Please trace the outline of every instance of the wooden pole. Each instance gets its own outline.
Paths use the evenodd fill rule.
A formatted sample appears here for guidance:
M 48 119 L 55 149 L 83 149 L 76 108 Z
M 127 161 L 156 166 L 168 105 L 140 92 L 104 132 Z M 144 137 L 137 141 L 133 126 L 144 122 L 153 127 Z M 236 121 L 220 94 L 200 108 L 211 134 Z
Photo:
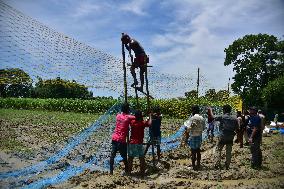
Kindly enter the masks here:
M 124 80 L 124 99 L 125 103 L 129 102 L 127 100 L 127 78 L 125 58 L 125 51 L 123 41 L 122 44 L 122 50 L 123 64 Z M 127 146 L 127 156 L 129 153 L 129 126 L 128 128 L 126 140 Z M 125 33 L 122 33 L 122 37 L 124 34 Z M 124 165 L 127 166 L 129 165 Z
M 147 112 L 150 113 L 150 104 L 149 93 L 148 80 L 147 65 L 146 63 L 145 68 L 145 77 L 146 85 L 147 101 Z M 153 168 L 155 165 L 155 159 L 154 148 L 153 133 L 153 129 L 152 131 L 152 136 L 150 136 L 151 138 L 152 154 L 152 158 Z M 152 128 L 153 127 L 149 128 L 152 129 Z
M 200 75 L 199 77 L 200 69 L 199 67 L 198 69 L 197 82 L 197 99 L 199 96 L 199 81 L 200 83 L 199 79 Z
M 136 104 L 136 109 L 139 109 L 139 98 L 137 90 L 137 85 L 135 85 L 134 88 L 135 88 L 135 92 Z M 133 58 L 130 50 L 129 49 L 129 54 L 131 61 L 131 66 L 132 66 L 134 62 L 133 63 Z
M 229 77 L 228 85 L 227 90 L 229 96 L 230 93 L 230 79 Z
M 122 50 L 123 64 L 124 78 L 124 98 L 126 104 L 127 102 L 127 78 L 126 71 L 125 56 L 125 51 L 123 41 L 122 43 Z M 121 34 L 124 35 L 124 33 Z

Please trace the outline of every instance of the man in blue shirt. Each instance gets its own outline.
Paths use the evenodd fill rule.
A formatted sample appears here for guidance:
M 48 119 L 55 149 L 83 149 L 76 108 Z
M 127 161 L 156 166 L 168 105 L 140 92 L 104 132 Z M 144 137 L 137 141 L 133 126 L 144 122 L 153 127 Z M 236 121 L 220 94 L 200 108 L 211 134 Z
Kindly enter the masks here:
M 249 138 L 250 148 L 252 156 L 251 160 L 251 164 L 252 168 L 261 168 L 262 162 L 262 153 L 260 148 L 261 140 L 261 134 L 262 136 L 261 129 L 261 119 L 257 114 L 257 108 L 255 107 L 250 107 L 249 109 L 250 115 L 247 131 Z
M 160 161 L 161 153 L 160 145 L 161 143 L 161 126 L 162 116 L 160 111 L 160 107 L 158 106 L 154 106 L 156 107 L 153 107 L 151 118 L 152 118 L 152 123 L 150 128 L 149 129 L 149 133 L 150 139 L 148 143 L 144 152 L 145 156 L 151 144 L 155 145 L 157 147 L 157 151 L 158 161 Z

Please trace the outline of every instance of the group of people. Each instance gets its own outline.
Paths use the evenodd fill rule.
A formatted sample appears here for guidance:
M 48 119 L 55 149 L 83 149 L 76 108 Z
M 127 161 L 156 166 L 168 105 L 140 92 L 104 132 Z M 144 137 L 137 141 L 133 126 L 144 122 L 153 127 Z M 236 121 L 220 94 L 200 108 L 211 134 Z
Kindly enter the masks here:
M 264 128 L 265 122 L 265 117 L 260 109 L 259 111 L 254 107 L 250 107 L 249 111 L 245 112 L 245 115 L 242 115 L 240 111 L 237 112 L 237 116 L 231 115 L 232 108 L 228 105 L 223 105 L 223 115 L 214 116 L 211 108 L 208 108 L 208 128 L 207 132 L 209 136 L 211 131 L 211 141 L 214 136 L 214 124 L 216 120 L 220 123 L 219 128 L 220 133 L 217 139 L 215 159 L 215 169 L 221 168 L 222 150 L 225 146 L 226 150 L 226 155 L 225 168 L 229 170 L 232 155 L 231 154 L 235 136 L 237 136 L 235 142 L 240 143 L 240 147 L 243 148 L 243 136 L 245 136 L 246 141 L 247 145 L 250 145 L 251 155 L 252 153 L 251 162 L 251 166 L 254 168 L 260 168 L 262 164 L 262 154 L 260 146 L 262 139 L 262 132 Z M 200 115 L 200 111 L 198 106 L 192 106 L 192 116 L 184 124 L 186 127 L 186 133 L 188 143 L 191 149 L 191 153 L 192 163 L 193 169 L 198 170 L 200 167 L 201 156 L 200 149 L 202 141 L 202 133 L 205 128 L 205 119 Z
M 113 169 L 114 159 L 118 150 L 123 160 L 125 167 L 125 173 L 130 174 L 132 170 L 133 158 L 138 157 L 140 161 L 140 175 L 145 175 L 145 156 L 150 145 L 152 144 L 157 147 L 158 160 L 160 160 L 161 152 L 160 148 L 161 136 L 161 122 L 162 118 L 159 107 L 154 107 L 148 119 L 144 121 L 142 113 L 140 110 L 135 110 L 134 116 L 130 114 L 130 109 L 128 104 L 122 104 L 121 113 L 116 116 L 116 126 L 112 138 L 112 148 L 110 160 L 110 174 L 113 174 Z M 261 111 L 259 111 L 254 107 L 250 107 L 248 111 L 243 115 L 239 112 L 237 112 L 237 116 L 233 115 L 231 106 L 227 105 L 223 105 L 223 115 L 219 115 L 217 116 L 213 114 L 212 108 L 208 107 L 208 113 L 209 127 L 214 130 L 214 122 L 219 121 L 219 134 L 217 138 L 215 159 L 216 159 L 214 167 L 217 169 L 221 168 L 222 151 L 225 146 L 226 153 L 225 168 L 229 170 L 232 155 L 231 155 L 234 138 L 238 138 L 234 141 L 240 143 L 240 147 L 243 147 L 243 135 L 251 149 L 251 164 L 252 168 L 261 168 L 262 162 L 262 154 L 260 146 L 262 141 L 262 131 L 264 127 L 265 117 Z M 187 143 L 191 150 L 192 169 L 199 170 L 201 166 L 201 154 L 202 134 L 206 127 L 206 122 L 204 117 L 200 113 L 200 106 L 192 106 L 191 110 L 192 114 L 187 121 L 184 122 L 185 130 L 184 136 Z M 149 127 L 150 134 L 149 132 L 150 139 L 147 143 L 143 143 L 144 139 L 144 131 L 145 127 Z M 130 126 L 130 135 L 129 146 L 126 140 Z M 145 149 L 142 145 L 146 145 Z
M 117 152 L 119 152 L 123 160 L 125 168 L 125 174 L 130 174 L 132 170 L 133 161 L 134 157 L 138 157 L 140 161 L 140 174 L 142 177 L 145 173 L 145 156 L 151 144 L 157 146 L 157 152 L 158 160 L 160 160 L 160 153 L 161 131 L 160 129 L 162 117 L 160 113 L 160 107 L 153 107 L 152 111 L 150 114 L 149 119 L 145 120 L 143 118 L 143 113 L 139 110 L 134 110 L 134 116 L 130 115 L 130 111 L 129 104 L 124 103 L 121 108 L 121 112 L 116 117 L 116 126 L 114 132 L 112 136 L 112 147 L 110 159 L 110 174 L 113 174 L 113 170 L 114 160 Z M 144 129 L 149 126 L 149 134 L 150 138 L 146 145 L 145 151 L 143 146 L 144 136 Z M 129 146 L 126 140 L 128 136 L 129 130 L 130 125 L 130 133 Z

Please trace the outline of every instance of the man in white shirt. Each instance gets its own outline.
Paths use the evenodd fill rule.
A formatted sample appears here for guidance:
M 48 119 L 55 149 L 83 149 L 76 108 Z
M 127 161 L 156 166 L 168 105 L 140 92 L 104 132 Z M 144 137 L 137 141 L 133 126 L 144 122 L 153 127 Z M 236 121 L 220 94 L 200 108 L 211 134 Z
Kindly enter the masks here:
M 190 146 L 191 150 L 191 152 L 192 166 L 194 170 L 198 170 L 200 168 L 200 164 L 201 156 L 200 149 L 202 141 L 202 133 L 204 129 L 205 131 L 205 120 L 200 114 L 199 116 L 200 111 L 199 106 L 193 106 L 192 109 L 192 114 L 193 116 L 188 119 L 184 124 L 186 128 L 186 130 L 185 131 L 190 138 L 190 140 L 188 140 L 188 145 Z M 195 163 L 197 160 L 197 164 Z

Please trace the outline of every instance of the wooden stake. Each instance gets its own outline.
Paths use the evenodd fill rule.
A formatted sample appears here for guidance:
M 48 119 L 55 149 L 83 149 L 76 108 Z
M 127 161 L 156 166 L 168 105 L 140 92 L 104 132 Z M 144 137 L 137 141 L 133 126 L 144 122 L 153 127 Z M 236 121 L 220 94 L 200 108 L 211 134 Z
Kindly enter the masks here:
M 123 64 L 124 78 L 124 98 L 126 104 L 127 102 L 127 78 L 126 71 L 125 56 L 125 51 L 123 41 L 122 43 L 122 50 Z M 124 35 L 124 33 L 121 34 Z
M 147 112 L 150 113 L 150 102 L 149 95 L 148 80 L 147 67 L 147 63 L 145 66 L 145 77 L 146 85 L 147 101 Z M 155 167 L 155 159 L 154 148 L 153 133 L 153 129 L 151 133 L 152 136 L 149 137 L 151 137 L 152 153 L 152 159 L 153 167 Z M 152 129 L 152 127 L 149 128 Z
M 199 96 L 199 82 L 200 82 L 199 78 L 200 68 L 198 68 L 198 72 L 197 81 L 197 99 Z

